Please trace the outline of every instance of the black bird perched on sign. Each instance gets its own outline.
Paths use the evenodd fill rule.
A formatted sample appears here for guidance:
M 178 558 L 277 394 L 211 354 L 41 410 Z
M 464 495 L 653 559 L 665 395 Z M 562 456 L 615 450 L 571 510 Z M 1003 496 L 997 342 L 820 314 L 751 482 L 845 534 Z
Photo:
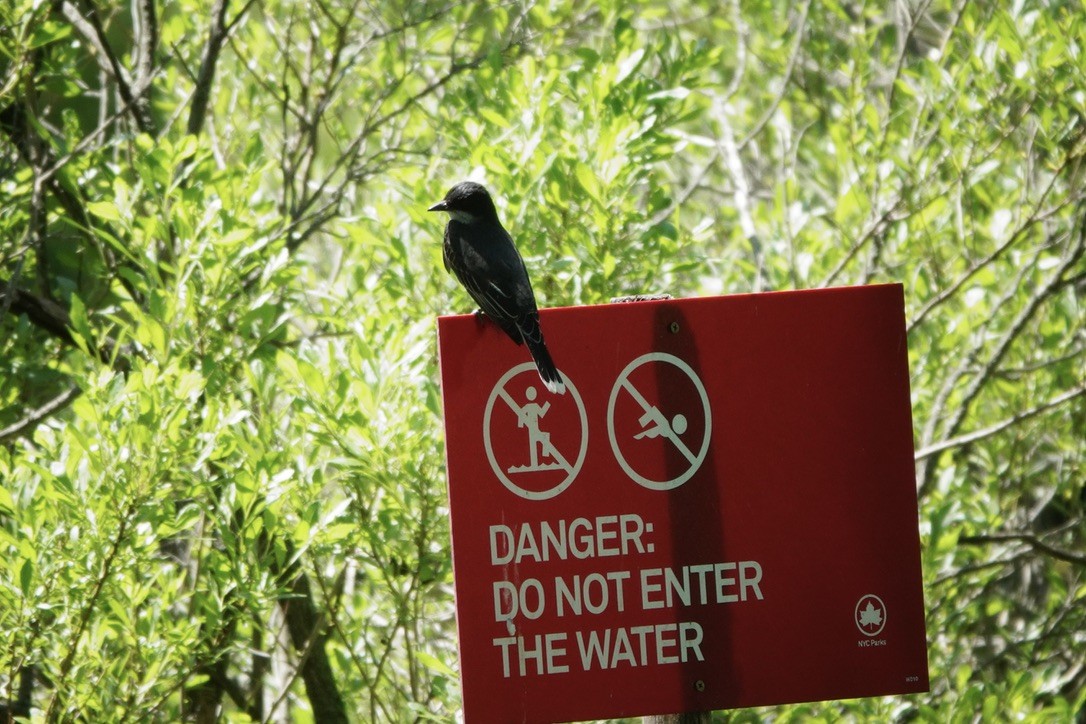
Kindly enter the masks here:
M 446 269 L 454 274 L 483 312 L 501 328 L 517 344 L 525 343 L 543 381 L 550 392 L 565 393 L 565 384 L 548 351 L 543 338 L 536 301 L 524 263 L 513 242 L 512 238 L 499 221 L 494 204 L 487 190 L 480 184 L 467 181 L 456 184 L 450 189 L 443 200 L 430 207 L 428 211 L 445 211 L 451 216 L 444 233 L 443 256 Z

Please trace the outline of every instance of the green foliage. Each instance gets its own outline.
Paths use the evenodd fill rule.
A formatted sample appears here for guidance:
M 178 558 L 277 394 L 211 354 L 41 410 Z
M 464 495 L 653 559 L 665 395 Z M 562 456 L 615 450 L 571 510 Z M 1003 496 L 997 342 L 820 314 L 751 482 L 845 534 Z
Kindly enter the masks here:
M 57 4 L 18 0 L 0 6 L 0 701 L 14 698 L 20 670 L 33 664 L 47 683 L 33 689 L 33 720 L 329 719 L 312 677 L 332 686 L 351 720 L 455 719 L 459 701 L 433 317 L 471 307 L 440 264 L 440 222 L 424 211 L 456 181 L 472 175 L 492 187 L 545 306 L 598 303 L 623 294 L 665 291 L 677 296 L 890 281 L 906 284 L 932 686 L 931 695 L 802 705 L 727 714 L 736 721 L 1071 719 L 1086 708 L 1086 494 L 1083 487 L 1086 420 L 1086 208 L 1083 191 L 1086 60 L 1081 7 L 1056 3 L 826 3 L 449 5 L 435 2 L 173 3 Z

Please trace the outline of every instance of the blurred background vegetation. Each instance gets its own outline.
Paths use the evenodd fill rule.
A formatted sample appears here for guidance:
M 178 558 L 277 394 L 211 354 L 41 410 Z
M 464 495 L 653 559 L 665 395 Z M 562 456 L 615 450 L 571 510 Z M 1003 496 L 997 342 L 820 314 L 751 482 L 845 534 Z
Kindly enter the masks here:
M 440 261 L 441 220 L 424 212 L 454 182 L 470 176 L 488 184 L 530 267 L 541 306 L 599 303 L 621 294 L 664 291 L 685 296 L 900 281 L 906 292 L 932 693 L 717 714 L 723 720 L 971 720 L 998 716 L 1048 721 L 1086 718 L 1086 309 L 1084 153 L 1086 149 L 1086 26 L 1080 2 L 929 0 L 866 2 L 453 2 L 341 0 L 5 0 L 0 10 L 0 693 L 9 713 L 46 721 L 391 721 L 455 719 L 459 703 L 434 316 L 471 307 Z

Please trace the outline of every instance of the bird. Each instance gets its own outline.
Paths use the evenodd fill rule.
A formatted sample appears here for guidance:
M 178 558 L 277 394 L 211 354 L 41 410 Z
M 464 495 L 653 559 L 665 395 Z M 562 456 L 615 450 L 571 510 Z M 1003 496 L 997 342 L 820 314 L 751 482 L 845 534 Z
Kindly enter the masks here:
M 486 316 L 495 323 L 517 344 L 525 344 L 547 389 L 553 393 L 565 394 L 565 382 L 553 361 L 544 340 L 537 305 L 526 268 L 510 234 L 500 222 L 493 200 L 484 186 L 473 181 L 463 181 L 453 186 L 441 201 L 429 207 L 428 211 L 448 212 L 449 218 L 444 234 L 443 257 L 445 269 L 454 275 Z

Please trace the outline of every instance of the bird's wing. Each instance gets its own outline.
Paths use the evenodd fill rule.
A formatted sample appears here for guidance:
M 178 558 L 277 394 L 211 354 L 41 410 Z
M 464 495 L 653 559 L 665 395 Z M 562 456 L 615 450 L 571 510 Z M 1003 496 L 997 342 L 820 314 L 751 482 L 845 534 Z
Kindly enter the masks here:
M 508 234 L 500 225 L 474 230 L 470 236 L 460 224 L 451 223 L 447 226 L 443 257 L 446 267 L 459 280 L 482 311 L 505 331 L 512 340 L 520 345 L 521 336 L 515 322 L 527 305 L 534 312 L 535 306 L 525 268 Z M 527 287 L 527 303 L 522 290 Z
M 516 298 L 498 282 L 482 279 L 476 276 L 471 276 L 462 280 L 469 293 L 486 315 L 503 329 L 517 344 L 521 343 L 521 335 L 518 329 L 517 320 L 522 314 L 518 312 Z

